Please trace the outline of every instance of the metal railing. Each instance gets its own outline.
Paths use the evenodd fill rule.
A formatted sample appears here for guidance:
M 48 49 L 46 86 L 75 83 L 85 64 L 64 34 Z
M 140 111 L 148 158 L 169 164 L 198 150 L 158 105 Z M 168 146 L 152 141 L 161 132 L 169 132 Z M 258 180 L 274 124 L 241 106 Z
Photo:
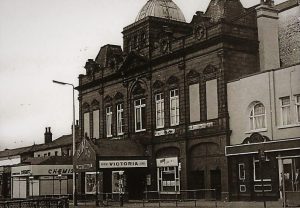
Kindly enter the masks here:
M 39 198 L 29 199 L 19 200 L 15 200 L 0 202 L 0 208 L 68 208 L 69 206 L 69 201 L 67 197 L 63 197 L 61 198 Z
M 128 193 L 126 192 L 124 193 L 97 193 L 97 197 L 95 194 L 81 194 L 77 196 L 78 198 L 78 202 L 83 204 L 86 205 L 91 202 L 93 201 L 100 206 L 100 205 L 107 206 L 111 205 L 112 203 L 117 202 L 123 205 L 123 201 L 124 202 L 128 201 Z
M 144 194 L 143 202 L 143 206 L 145 206 L 145 203 L 157 202 L 160 208 L 162 202 L 170 202 L 175 203 L 176 208 L 180 202 L 185 202 L 190 201 L 195 203 L 192 204 L 196 207 L 197 207 L 197 203 L 201 203 L 201 201 L 214 201 L 215 203 L 215 207 L 217 207 L 217 193 L 216 189 L 197 189 L 193 190 L 183 190 L 172 192 L 149 191 L 145 191 Z

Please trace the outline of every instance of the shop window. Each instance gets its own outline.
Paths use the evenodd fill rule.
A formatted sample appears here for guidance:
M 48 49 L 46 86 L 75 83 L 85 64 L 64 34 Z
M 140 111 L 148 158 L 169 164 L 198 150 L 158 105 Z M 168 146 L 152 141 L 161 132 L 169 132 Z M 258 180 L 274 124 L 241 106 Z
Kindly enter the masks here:
M 300 191 L 300 158 L 286 158 L 288 159 L 283 159 L 283 167 L 285 182 L 285 190 L 288 191 Z M 281 184 L 282 186 L 283 182 L 281 179 Z
M 120 193 L 120 192 L 124 193 L 126 185 L 126 175 L 122 174 L 125 172 L 121 171 L 112 171 L 112 193 Z
M 212 79 L 214 80 L 207 81 L 206 84 L 206 98 L 207 114 L 207 118 L 208 120 L 218 118 L 218 86 L 217 79 Z
M 173 126 L 179 125 L 179 93 L 178 89 L 175 89 L 170 91 L 170 125 Z
M 124 109 L 123 104 L 118 104 L 117 107 L 117 135 L 123 135 L 124 127 Z
M 100 113 L 99 113 L 100 111 L 99 110 L 95 110 L 94 112 L 93 110 L 93 138 L 98 139 L 99 139 L 100 134 L 99 125 L 100 125 L 99 122 L 99 117 Z
M 249 115 L 250 123 L 250 130 L 264 130 L 266 127 L 266 113 L 265 108 L 263 104 L 259 102 L 257 102 L 253 104 L 250 109 L 250 117 Z
M 240 192 L 242 193 L 246 192 L 246 185 L 240 185 Z
M 295 101 L 296 115 L 296 119 L 297 123 L 300 123 L 300 95 L 296 95 L 295 97 Z
M 254 191 L 257 192 L 262 192 L 264 189 L 264 192 L 272 192 L 272 185 L 270 184 L 264 184 L 264 186 L 261 185 L 263 184 L 256 184 L 258 185 L 254 185 Z
M 106 133 L 107 137 L 112 137 L 112 107 L 110 106 L 111 107 L 107 107 L 106 110 Z
M 291 124 L 290 105 L 290 97 L 288 96 L 286 97 L 280 98 L 281 110 L 281 122 L 282 126 L 286 126 Z
M 84 118 L 83 122 L 84 126 L 84 135 L 87 135 L 89 138 L 90 134 L 90 114 L 88 111 L 87 113 L 84 113 L 83 120 Z
M 239 180 L 245 180 L 245 164 L 244 163 L 240 163 L 239 165 L 238 163 L 239 173 Z
M 135 132 L 145 131 L 146 129 L 146 105 L 144 97 L 143 99 L 139 99 L 134 101 L 135 123 Z
M 189 86 L 189 92 L 190 110 L 190 122 L 195 122 L 200 121 L 200 99 L 199 88 L 199 84 L 194 84 Z
M 96 193 L 97 183 L 96 176 L 97 178 L 97 176 L 95 172 L 86 172 L 85 177 L 85 193 L 88 194 L 94 194 Z
M 156 111 L 156 128 L 164 128 L 164 101 L 163 94 L 161 93 L 155 95 Z
M 170 193 L 180 191 L 180 181 L 179 170 L 178 166 L 173 166 L 175 167 L 159 167 L 158 170 L 158 191 L 163 192 Z
M 258 182 L 261 181 L 261 171 L 263 175 L 263 181 L 271 181 L 270 176 L 270 172 L 268 171 L 274 169 L 272 168 L 270 160 L 267 158 L 266 157 L 266 161 L 262 163 L 262 167 L 260 170 L 260 164 L 259 160 L 255 160 L 254 158 L 253 162 L 254 172 L 253 177 L 254 175 L 254 181 Z

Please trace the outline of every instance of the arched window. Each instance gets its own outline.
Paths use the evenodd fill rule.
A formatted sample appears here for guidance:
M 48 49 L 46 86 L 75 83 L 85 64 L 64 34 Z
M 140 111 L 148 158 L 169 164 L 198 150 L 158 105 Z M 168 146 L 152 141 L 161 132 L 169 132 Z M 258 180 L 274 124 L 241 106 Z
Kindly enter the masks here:
M 250 109 L 250 117 L 249 115 L 250 121 L 250 130 L 256 130 L 265 129 L 266 127 L 266 113 L 265 108 L 263 104 L 259 102 L 255 102 Z

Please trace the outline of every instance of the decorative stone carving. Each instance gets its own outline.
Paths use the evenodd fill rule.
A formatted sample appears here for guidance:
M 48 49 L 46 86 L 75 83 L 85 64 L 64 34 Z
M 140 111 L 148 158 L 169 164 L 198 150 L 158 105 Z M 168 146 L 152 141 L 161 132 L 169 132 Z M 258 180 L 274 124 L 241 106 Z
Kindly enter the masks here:
M 205 26 L 206 25 L 199 23 L 201 24 L 195 24 L 193 30 L 194 38 L 198 40 L 201 40 L 206 38 L 207 36 L 207 30 Z
M 118 92 L 117 92 L 114 97 L 114 99 L 118 100 L 122 100 L 124 97 L 124 95 L 122 93 Z
M 161 89 L 164 85 L 164 83 L 159 80 L 156 80 L 153 85 L 153 88 L 156 89 Z
M 270 139 L 266 136 L 264 136 L 258 133 L 254 133 L 249 137 L 245 138 L 243 142 L 241 143 L 243 144 L 256 143 L 260 143 L 270 141 Z
M 176 84 L 180 81 L 179 80 L 176 76 L 171 75 L 173 76 L 169 77 L 169 80 L 168 78 L 167 82 L 170 86 L 172 84 Z
M 134 87 L 133 92 L 132 90 L 132 94 L 137 95 L 146 93 L 145 92 L 145 88 L 144 90 L 139 82 L 137 82 L 137 83 Z
M 214 65 L 209 64 L 208 67 L 207 65 L 203 71 L 204 74 L 209 74 L 213 73 L 217 71 L 216 67 L 212 66 Z

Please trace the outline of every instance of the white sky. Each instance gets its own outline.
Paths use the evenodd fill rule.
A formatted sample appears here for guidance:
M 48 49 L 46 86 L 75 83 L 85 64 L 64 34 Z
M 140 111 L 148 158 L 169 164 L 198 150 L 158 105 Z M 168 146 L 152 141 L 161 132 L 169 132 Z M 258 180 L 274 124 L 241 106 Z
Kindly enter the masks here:
M 78 84 L 78 75 L 85 72 L 83 67 L 87 59 L 96 57 L 100 47 L 108 43 L 122 45 L 122 31 L 124 27 L 134 22 L 136 16 L 147 0 L 14 0 L 0 0 L 0 150 L 39 143 L 43 143 L 45 127 L 51 127 L 54 139 L 62 135 L 71 133 L 72 115 L 72 91 L 71 87 L 52 84 L 52 79 Z M 173 0 L 182 10 L 188 23 L 197 10 L 205 11 L 210 0 Z M 261 0 L 242 0 L 246 8 L 256 4 Z M 78 105 L 76 111 L 78 120 Z

